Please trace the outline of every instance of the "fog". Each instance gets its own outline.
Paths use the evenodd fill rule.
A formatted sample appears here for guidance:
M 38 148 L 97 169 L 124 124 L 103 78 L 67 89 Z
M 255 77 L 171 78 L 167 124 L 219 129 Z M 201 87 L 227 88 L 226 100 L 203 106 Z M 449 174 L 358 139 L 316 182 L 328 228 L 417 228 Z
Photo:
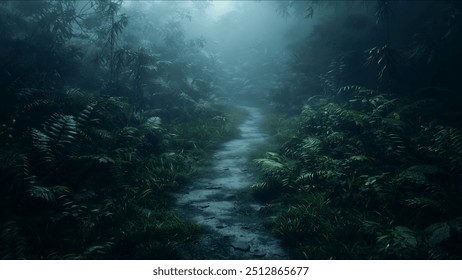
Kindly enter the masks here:
M 123 10 L 130 18 L 130 23 L 126 28 L 125 33 L 131 36 L 123 41 L 133 42 L 134 47 L 141 46 L 154 49 L 159 45 L 166 44 L 173 51 L 172 45 L 176 39 L 188 42 L 201 49 L 195 55 L 203 64 L 202 70 L 210 73 L 207 78 L 213 87 L 213 93 L 228 101 L 253 100 L 262 104 L 268 104 L 268 94 L 290 83 L 292 90 L 298 91 L 295 84 L 305 79 L 304 91 L 309 90 L 307 80 L 318 80 L 320 75 L 328 71 L 326 66 L 331 63 L 333 53 L 339 47 L 357 46 L 363 42 L 369 42 L 378 35 L 374 25 L 375 2 L 353 1 L 328 1 L 324 2 L 308 1 L 125 1 Z M 319 94 L 320 89 L 317 85 L 309 92 L 308 96 Z M 329 29 L 319 29 L 319 23 L 330 25 Z M 186 55 L 192 56 L 195 51 L 191 49 Z M 192 71 L 196 76 L 199 71 Z
M 132 14 L 141 16 L 149 21 L 178 24 L 185 40 L 202 39 L 204 44 L 200 52 L 204 59 L 213 60 L 219 70 L 213 73 L 215 90 L 228 98 L 235 96 L 247 96 L 249 100 L 256 95 L 263 97 L 269 89 L 276 86 L 289 71 L 289 62 L 293 57 L 289 49 L 290 45 L 307 37 L 319 17 L 326 12 L 320 10 L 318 15 L 314 18 L 306 18 L 302 16 L 292 15 L 282 16 L 278 9 L 281 3 L 272 1 L 162 1 L 130 2 L 124 3 L 128 15 Z M 153 29 L 142 29 L 139 40 L 146 37 L 146 32 L 151 33 L 157 32 Z M 136 36 L 136 29 L 130 31 Z
M 461 106 L 462 24 L 462 1 L 321 1 L 126 1 L 122 0 L 52 1 L 0 1 L 0 259 L 455 259 L 462 259 L 462 113 Z

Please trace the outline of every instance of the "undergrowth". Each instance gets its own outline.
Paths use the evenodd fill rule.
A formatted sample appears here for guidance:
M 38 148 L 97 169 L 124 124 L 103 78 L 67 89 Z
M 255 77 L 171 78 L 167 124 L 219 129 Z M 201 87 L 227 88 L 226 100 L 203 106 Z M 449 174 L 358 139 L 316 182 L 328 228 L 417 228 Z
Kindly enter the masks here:
M 252 186 L 255 195 L 262 200 L 279 206 L 279 213 L 271 224 L 271 229 L 291 248 L 296 258 L 324 259 L 401 259 L 460 258 L 462 227 L 462 212 L 458 206 L 462 201 L 462 193 L 457 183 L 461 180 L 462 130 L 444 125 L 424 124 L 418 129 L 409 126 L 412 116 L 409 112 L 413 108 L 398 99 L 392 99 L 375 92 L 367 100 L 374 100 L 374 105 L 357 107 L 351 99 L 343 104 L 329 99 L 305 106 L 299 116 L 297 129 L 292 129 L 292 136 L 286 136 L 277 152 L 267 152 L 264 157 L 253 159 L 260 172 L 261 180 Z M 360 89 L 354 88 L 352 94 L 357 95 L 363 94 Z
M 4 140 L 0 149 L 1 164 L 0 169 L 2 186 L 1 193 L 2 229 L 0 233 L 0 255 L 5 259 L 151 259 L 178 258 L 179 248 L 186 246 L 195 240 L 201 231 L 200 227 L 169 210 L 174 202 L 170 195 L 190 182 L 199 164 L 217 144 L 236 135 L 237 116 L 223 113 L 213 105 L 192 107 L 189 122 L 180 124 L 174 120 L 164 120 L 147 112 L 136 112 L 128 102 L 121 98 L 100 98 L 78 90 L 70 92 L 56 91 L 52 94 L 62 96 L 58 102 L 42 97 L 48 92 L 27 89 L 34 94 L 28 97 L 26 105 L 9 104 L 17 108 L 11 119 L 4 124 L 1 136 Z M 34 126 L 29 124 L 31 117 L 35 122 Z M 28 110 L 28 115 L 23 114 L 23 110 Z

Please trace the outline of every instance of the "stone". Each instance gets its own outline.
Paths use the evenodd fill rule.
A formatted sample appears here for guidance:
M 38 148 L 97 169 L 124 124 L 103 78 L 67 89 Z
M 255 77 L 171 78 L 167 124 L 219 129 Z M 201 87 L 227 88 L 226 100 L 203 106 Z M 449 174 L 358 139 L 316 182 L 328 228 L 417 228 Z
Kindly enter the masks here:
M 253 256 L 261 258 L 261 257 L 265 257 L 266 255 L 266 253 L 262 251 L 259 251 L 258 249 L 253 252 Z
M 241 251 L 246 252 L 250 251 L 250 247 L 251 247 L 247 242 L 243 242 L 237 241 L 239 242 L 234 242 L 230 245 L 236 250 L 237 250 Z
M 225 195 L 224 198 L 226 200 L 231 200 L 236 199 L 236 195 L 232 194 L 227 194 L 229 195 Z

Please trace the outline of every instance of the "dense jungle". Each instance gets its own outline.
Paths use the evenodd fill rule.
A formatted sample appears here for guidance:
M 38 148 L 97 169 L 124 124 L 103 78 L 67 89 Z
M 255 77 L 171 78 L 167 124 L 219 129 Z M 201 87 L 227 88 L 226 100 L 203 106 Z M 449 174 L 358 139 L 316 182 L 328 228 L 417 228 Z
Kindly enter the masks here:
M 462 259 L 462 99 L 462 1 L 322 1 L 194 1 L 52 0 L 48 1 L 0 1 L 0 259 L 321 259 Z

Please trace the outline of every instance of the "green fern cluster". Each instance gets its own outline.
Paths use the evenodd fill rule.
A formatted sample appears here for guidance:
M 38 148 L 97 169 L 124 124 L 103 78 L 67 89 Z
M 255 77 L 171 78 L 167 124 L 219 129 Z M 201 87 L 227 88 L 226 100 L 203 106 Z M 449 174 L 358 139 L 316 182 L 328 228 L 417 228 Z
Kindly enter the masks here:
M 2 142 L 0 149 L 1 213 L 0 256 L 4 259 L 76 259 L 115 258 L 177 258 L 181 247 L 186 246 L 201 231 L 198 227 L 169 212 L 169 193 L 183 187 L 192 177 L 198 156 L 224 139 L 233 135 L 235 125 L 239 120 L 237 112 L 222 113 L 212 106 L 200 106 L 195 103 L 188 104 L 188 110 L 193 116 L 188 124 L 179 123 L 174 119 L 161 119 L 150 111 L 136 111 L 136 106 L 122 98 L 110 97 L 99 97 L 77 90 L 47 92 L 43 90 L 28 89 L 23 91 L 23 100 L 10 104 L 12 113 L 1 131 L 0 136 L 8 141 Z
M 263 191 L 272 194 L 259 197 L 280 206 L 280 213 L 272 222 L 273 231 L 293 248 L 295 256 L 303 258 L 437 258 L 457 258 L 461 255 L 451 248 L 449 244 L 460 248 L 460 230 L 454 220 L 462 216 L 461 210 L 457 207 L 462 201 L 462 193 L 457 183 L 460 179 L 461 130 L 445 126 L 422 126 L 419 130 L 412 126 L 413 119 L 408 110 L 414 110 L 399 99 L 392 99 L 381 93 L 361 87 L 349 86 L 341 89 L 338 93 L 348 97 L 346 102 L 325 99 L 304 107 L 299 116 L 299 126 L 280 148 L 280 154 L 268 153 L 266 158 L 254 160 L 261 172 L 261 180 L 252 186 L 258 195 Z

